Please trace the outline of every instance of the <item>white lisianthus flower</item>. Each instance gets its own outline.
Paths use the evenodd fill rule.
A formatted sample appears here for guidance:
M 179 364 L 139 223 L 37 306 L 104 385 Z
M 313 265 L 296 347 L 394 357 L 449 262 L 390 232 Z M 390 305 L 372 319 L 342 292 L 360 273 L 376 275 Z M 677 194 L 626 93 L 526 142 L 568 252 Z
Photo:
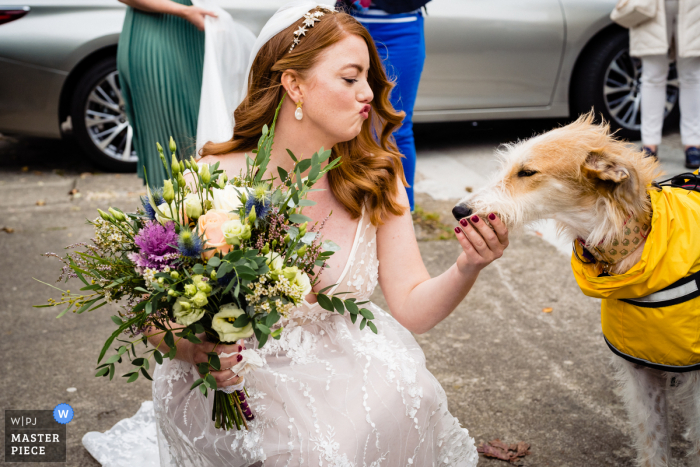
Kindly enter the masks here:
M 308 275 L 297 267 L 295 265 L 290 267 L 286 267 L 282 270 L 282 274 L 289 280 L 291 284 L 297 287 L 301 292 L 303 297 L 311 293 L 312 289 Z
M 197 288 L 195 284 L 186 284 L 184 287 L 185 294 L 189 296 L 192 296 L 197 293 Z
M 189 299 L 180 296 L 173 306 L 173 312 L 176 323 L 187 326 L 200 320 L 205 313 L 204 309 L 195 307 Z
M 190 193 L 185 196 L 184 202 L 185 212 L 188 218 L 195 220 L 201 216 L 203 212 L 202 207 L 202 203 L 200 199 L 198 194 Z
M 274 277 L 281 272 L 284 266 L 284 260 L 283 256 L 279 253 L 270 251 L 270 252 L 264 255 L 267 264 L 271 272 L 277 272 L 272 276 Z
M 227 244 L 232 245 L 240 245 L 242 237 L 244 236 L 245 231 L 245 227 L 239 219 L 234 219 L 223 223 L 221 227 L 223 235 L 225 239 Z
M 301 291 L 303 297 L 307 296 L 312 291 L 312 287 L 308 275 L 302 271 L 298 271 L 296 276 L 293 281 L 293 284 L 297 286 Z
M 234 342 L 240 339 L 248 338 L 254 334 L 253 328 L 250 322 L 242 328 L 235 327 L 232 323 L 245 312 L 233 304 L 228 304 L 221 307 L 219 311 L 212 318 L 212 329 L 218 332 L 221 342 Z
M 213 204 L 215 209 L 223 210 L 227 212 L 235 211 L 237 213 L 242 206 L 237 189 L 232 185 L 226 185 L 223 189 L 215 188 L 213 190 Z
M 208 303 L 207 294 L 201 291 L 198 291 L 191 299 L 193 304 L 198 307 L 203 307 Z
M 161 225 L 165 225 L 168 222 L 175 220 L 174 212 L 175 213 L 177 212 L 175 207 L 173 203 L 169 204 L 167 203 L 163 203 L 158 206 L 158 208 L 165 217 L 161 217 L 157 212 L 155 215 L 156 219 Z

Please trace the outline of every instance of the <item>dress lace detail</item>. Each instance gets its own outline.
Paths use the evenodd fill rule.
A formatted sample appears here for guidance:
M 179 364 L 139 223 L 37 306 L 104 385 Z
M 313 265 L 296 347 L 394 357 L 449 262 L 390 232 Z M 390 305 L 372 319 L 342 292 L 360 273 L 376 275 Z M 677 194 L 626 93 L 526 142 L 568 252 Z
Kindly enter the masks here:
M 348 314 L 329 313 L 317 304 L 304 303 L 289 316 L 279 340 L 270 340 L 259 352 L 265 365 L 245 378 L 256 419 L 249 425 L 250 431 L 224 431 L 215 429 L 210 419 L 212 397 L 206 398 L 198 391 L 188 390 L 198 376 L 194 367 L 186 362 L 167 360 L 154 371 L 153 395 L 161 466 L 317 466 L 321 467 L 476 466 L 478 458 L 473 439 L 449 412 L 444 391 L 432 374 L 426 369 L 424 355 L 414 338 L 386 312 L 370 302 L 364 305 L 373 312 L 379 335 L 351 323 Z M 343 297 L 367 301 L 377 284 L 378 266 L 375 229 L 363 211 L 348 261 L 338 283 L 329 293 L 348 292 Z M 120 452 L 135 452 L 134 440 L 115 440 Z M 248 348 L 258 347 L 253 338 Z

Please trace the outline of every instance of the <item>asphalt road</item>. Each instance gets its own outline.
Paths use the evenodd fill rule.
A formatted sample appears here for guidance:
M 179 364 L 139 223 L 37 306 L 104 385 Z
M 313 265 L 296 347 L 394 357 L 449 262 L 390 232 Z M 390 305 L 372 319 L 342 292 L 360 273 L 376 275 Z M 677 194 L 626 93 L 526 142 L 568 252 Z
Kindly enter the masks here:
M 467 298 L 452 315 L 429 332 L 415 337 L 426 352 L 428 366 L 446 390 L 451 411 L 479 443 L 497 438 L 512 443 L 523 440 L 531 445 L 531 453 L 521 463 L 528 466 L 634 466 L 629 427 L 609 370 L 610 353 L 601 337 L 598 301 L 581 295 L 569 270 L 569 258 L 533 231 L 514 238 L 503 258 L 484 270 Z M 113 330 L 108 306 L 82 317 L 70 315 L 55 320 L 58 309 L 31 307 L 46 302 L 51 290 L 34 279 L 52 283 L 58 275 L 59 261 L 41 256 L 45 252 L 61 253 L 63 246 L 90 239 L 93 230 L 83 221 L 96 215 L 95 208 L 134 207 L 144 188 L 134 174 L 105 174 L 83 159 L 71 145 L 55 141 L 23 138 L 0 140 L 0 351 L 0 409 L 50 409 L 62 402 L 72 405 L 76 417 L 69 424 L 68 466 L 99 466 L 81 445 L 81 438 L 87 431 L 104 431 L 137 411 L 142 401 L 151 399 L 151 384 L 142 378 L 131 384 L 92 377 L 100 345 Z M 437 212 L 448 229 L 454 224 L 448 213 L 456 197 L 480 184 L 495 166 L 493 152 L 498 145 L 556 126 L 556 121 L 481 123 L 420 126 L 416 129 L 418 152 L 417 204 L 429 212 Z M 421 253 L 432 276 L 449 268 L 460 251 L 455 240 L 436 240 L 441 230 L 418 229 Z M 682 171 L 681 145 L 677 134 L 666 135 L 659 156 L 669 174 Z M 681 437 L 681 415 L 673 409 L 673 456 L 679 458 L 688 445 Z M 479 464 L 489 467 L 506 464 L 482 458 Z M 380 290 L 373 297 L 380 306 L 386 306 Z

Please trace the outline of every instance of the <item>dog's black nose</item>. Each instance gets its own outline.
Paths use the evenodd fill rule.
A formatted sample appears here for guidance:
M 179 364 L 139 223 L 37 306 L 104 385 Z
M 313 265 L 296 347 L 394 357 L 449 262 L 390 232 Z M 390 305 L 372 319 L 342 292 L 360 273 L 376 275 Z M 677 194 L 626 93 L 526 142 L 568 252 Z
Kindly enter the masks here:
M 472 213 L 472 209 L 466 206 L 459 204 L 458 204 L 452 209 L 452 213 L 456 220 L 460 220 L 466 217 L 469 217 Z

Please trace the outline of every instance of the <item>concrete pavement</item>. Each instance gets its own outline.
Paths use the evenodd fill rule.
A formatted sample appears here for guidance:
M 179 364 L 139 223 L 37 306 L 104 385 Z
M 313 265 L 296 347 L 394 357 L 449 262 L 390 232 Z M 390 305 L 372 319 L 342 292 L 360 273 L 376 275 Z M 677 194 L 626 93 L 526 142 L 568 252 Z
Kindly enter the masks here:
M 569 270 L 569 258 L 533 231 L 514 238 L 504 257 L 483 271 L 469 295 L 452 315 L 429 332 L 415 337 L 426 352 L 428 366 L 446 390 L 450 409 L 478 442 L 499 438 L 509 443 L 530 442 L 532 453 L 521 462 L 528 466 L 633 466 L 629 428 L 608 367 L 610 354 L 601 337 L 598 300 L 582 296 Z M 92 377 L 101 342 L 114 330 L 107 306 L 79 318 L 70 314 L 56 321 L 57 309 L 34 309 L 31 305 L 44 303 L 51 290 L 32 279 L 54 282 L 60 263 L 39 254 L 49 251 L 60 253 L 64 245 L 89 239 L 93 231 L 83 220 L 96 215 L 95 208 L 135 206 L 143 189 L 138 179 L 132 174 L 98 174 L 96 168 L 81 160 L 70 145 L 46 140 L 23 139 L 19 141 L 0 141 L 0 228 L 13 229 L 13 234 L 0 230 L 0 300 L 1 408 L 49 409 L 64 401 L 75 409 L 75 418 L 69 425 L 68 466 L 98 466 L 79 441 L 87 431 L 105 431 L 121 419 L 135 414 L 143 400 L 151 399 L 150 384 L 142 378 L 131 384 Z M 445 225 L 454 225 L 449 213 L 456 197 L 478 186 L 495 167 L 493 151 L 498 145 L 555 126 L 555 121 L 488 124 L 473 128 L 466 124 L 417 126 L 419 206 L 440 214 Z M 461 250 L 455 240 L 420 242 L 421 253 L 432 276 L 438 275 L 452 264 Z M 683 172 L 679 137 L 668 135 L 659 154 L 668 173 Z M 674 458 L 689 446 L 680 436 L 681 420 L 677 409 L 672 416 L 674 431 L 672 443 Z M 482 458 L 479 464 L 489 467 L 506 464 Z M 373 298 L 380 306 L 387 307 L 379 289 Z M 68 194 L 77 188 L 79 196 Z

